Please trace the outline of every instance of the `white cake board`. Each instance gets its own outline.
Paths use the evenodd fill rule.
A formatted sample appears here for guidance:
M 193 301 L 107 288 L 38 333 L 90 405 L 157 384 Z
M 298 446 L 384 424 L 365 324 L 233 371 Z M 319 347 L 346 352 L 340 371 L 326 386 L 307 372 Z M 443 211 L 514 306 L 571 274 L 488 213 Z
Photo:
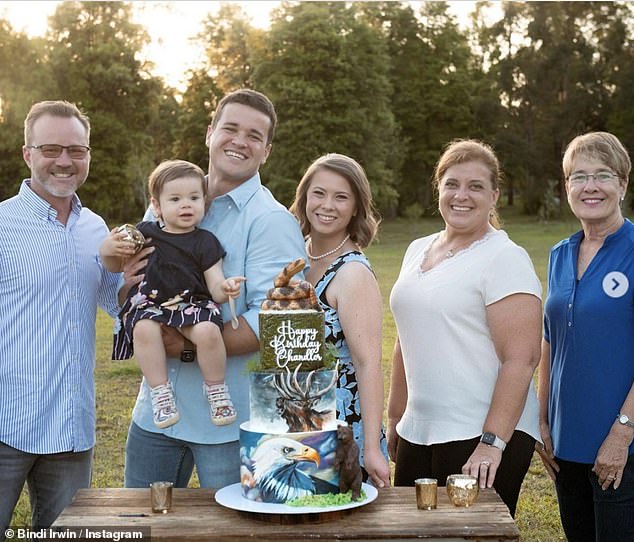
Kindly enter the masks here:
M 322 513 L 340 511 L 359 507 L 367 504 L 375 500 L 378 496 L 378 492 L 376 488 L 369 484 L 363 483 L 362 488 L 366 495 L 365 499 L 341 505 L 324 507 L 314 507 L 308 506 L 300 507 L 290 506 L 285 504 L 267 503 L 249 500 L 242 495 L 242 490 L 240 482 L 225 487 L 217 491 L 215 495 L 215 500 L 221 505 L 238 511 L 268 514 L 299 514 Z

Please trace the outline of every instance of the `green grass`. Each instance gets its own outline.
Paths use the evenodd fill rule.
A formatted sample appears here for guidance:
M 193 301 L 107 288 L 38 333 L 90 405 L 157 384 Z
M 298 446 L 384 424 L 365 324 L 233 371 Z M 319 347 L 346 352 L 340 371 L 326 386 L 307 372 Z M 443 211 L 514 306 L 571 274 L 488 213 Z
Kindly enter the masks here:
M 111 338 L 111 319 L 100 310 L 97 325 L 97 363 L 95 375 L 97 386 L 97 437 L 93 475 L 93 487 L 123 487 L 124 452 L 125 441 L 132 409 L 140 381 L 140 373 L 134 361 L 114 362 L 110 360 Z M 414 239 L 441 229 L 441 220 L 435 218 L 412 221 L 398 220 L 385 222 L 382 226 L 379 241 L 367 250 L 379 280 L 384 302 L 383 359 L 386 393 L 389 385 L 390 360 L 395 339 L 395 326 L 389 307 L 389 293 L 398 275 L 403 254 L 409 243 Z M 564 539 L 560 523 L 553 485 L 538 459 L 535 455 L 521 492 L 516 517 L 523 541 L 550 542 Z M 523 216 L 508 210 L 502 210 L 504 228 L 512 239 L 527 250 L 532 258 L 537 272 L 545 288 L 546 271 L 549 248 L 556 242 L 579 229 L 577 221 L 572 219 L 549 223 L 541 223 L 535 218 Z M 12 524 L 18 526 L 31 523 L 27 494 L 24 490 L 14 514 Z M 197 488 L 198 482 L 195 476 L 189 486 Z

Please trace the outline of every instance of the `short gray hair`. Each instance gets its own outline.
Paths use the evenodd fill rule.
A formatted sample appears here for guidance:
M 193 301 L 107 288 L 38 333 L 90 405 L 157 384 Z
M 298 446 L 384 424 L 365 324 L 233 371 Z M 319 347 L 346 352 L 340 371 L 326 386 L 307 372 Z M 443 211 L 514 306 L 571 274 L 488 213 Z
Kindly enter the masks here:
M 88 117 L 78 109 L 76 105 L 66 101 L 58 100 L 60 101 L 44 101 L 36 103 L 32 106 L 24 121 L 24 133 L 25 145 L 32 144 L 33 128 L 35 122 L 40 118 L 45 115 L 68 118 L 77 118 L 85 129 L 88 140 L 90 136 L 90 122 Z

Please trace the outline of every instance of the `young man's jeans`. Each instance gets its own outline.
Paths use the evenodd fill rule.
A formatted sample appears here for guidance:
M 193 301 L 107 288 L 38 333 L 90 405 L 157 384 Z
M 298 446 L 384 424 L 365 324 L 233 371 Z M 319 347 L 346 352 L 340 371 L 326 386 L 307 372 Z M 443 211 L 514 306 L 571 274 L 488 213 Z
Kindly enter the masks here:
M 32 529 L 47 528 L 52 524 L 65 507 L 69 505 L 78 489 L 90 487 L 93 449 L 81 452 L 70 452 L 50 454 L 33 454 L 21 451 L 0 442 L 0 532 L 3 538 L 5 529 L 9 526 L 16 503 L 26 482 L 28 487 L 32 516 Z
M 125 488 L 146 488 L 153 481 L 172 481 L 175 487 L 187 487 L 195 464 L 201 487 L 217 489 L 239 482 L 240 460 L 239 441 L 220 444 L 197 444 L 168 437 L 163 434 L 146 431 L 131 422 L 126 445 L 125 478 Z
M 623 474 L 621 483 L 616 491 L 612 485 L 604 491 L 599 485 L 597 476 L 592 470 L 592 464 L 586 464 L 570 462 L 555 458 L 560 468 L 555 484 L 557 492 L 562 523 L 568 542 L 634 542 L 634 454 L 629 456 Z

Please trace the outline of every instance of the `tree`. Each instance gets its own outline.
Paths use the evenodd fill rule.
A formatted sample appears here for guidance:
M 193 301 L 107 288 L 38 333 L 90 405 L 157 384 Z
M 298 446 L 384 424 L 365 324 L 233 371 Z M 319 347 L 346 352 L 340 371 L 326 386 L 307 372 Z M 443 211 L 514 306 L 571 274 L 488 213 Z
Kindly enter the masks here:
M 399 146 L 403 149 L 404 158 L 397 174 L 400 199 L 399 213 L 414 216 L 437 211 L 431 181 L 434 167 L 444 146 L 453 139 L 471 137 L 478 133 L 474 112 L 475 83 L 478 71 L 473 61 L 466 36 L 459 29 L 445 2 L 425 2 L 417 15 L 409 5 L 391 2 L 365 3 L 363 12 L 368 23 L 379 30 L 384 38 L 390 59 L 389 77 L 393 92 L 391 105 L 399 130 Z
M 281 201 L 287 204 L 292 200 L 297 183 L 310 163 L 325 152 L 337 152 L 350 155 L 362 164 L 370 180 L 375 200 L 380 208 L 389 209 L 396 201 L 393 165 L 400 155 L 399 142 L 396 137 L 396 127 L 390 106 L 391 90 L 388 75 L 388 59 L 382 39 L 377 33 L 359 20 L 357 6 L 336 2 L 317 2 L 298 3 L 284 2 L 272 21 L 271 28 L 264 40 L 265 51 L 254 57 L 255 72 L 253 78 L 255 86 L 267 94 L 275 103 L 279 119 L 275 146 L 265 171 L 270 187 Z
M 208 167 L 208 151 L 204 144 L 207 127 L 210 123 L 211 116 L 223 94 L 217 86 L 214 80 L 204 68 L 191 73 L 187 89 L 184 93 L 180 107 L 174 154 L 180 158 L 197 164 L 206 171 Z
M 89 114 L 92 126 L 91 143 L 92 150 L 91 175 L 81 191 L 89 205 L 109 219 L 121 221 L 140 216 L 145 204 L 146 180 L 158 157 L 163 157 L 171 146 L 171 132 L 175 107 L 161 81 L 146 74 L 146 67 L 137 60 L 137 55 L 148 38 L 143 28 L 131 22 L 131 5 L 125 2 L 67 2 L 60 5 L 52 17 L 47 41 L 51 70 L 58 87 L 60 96 L 74 102 Z
M 560 203 L 565 201 L 560 161 L 566 144 L 576 135 L 585 131 L 606 129 L 606 116 L 612 92 L 608 74 L 610 63 L 625 42 L 616 36 L 623 35 L 623 4 L 609 2 L 519 3 L 503 2 L 504 14 L 500 21 L 481 33 L 480 45 L 486 52 L 499 85 L 502 101 L 508 112 L 508 121 L 496 137 L 502 142 L 508 169 L 519 177 L 525 211 L 532 214 L 538 211 L 551 184 L 555 183 Z
M 3 174 L 4 180 L 0 189 L 0 200 L 4 200 L 16 193 L 23 178 L 28 176 L 28 170 L 22 158 L 21 148 L 24 143 L 24 135 L 23 121 L 32 104 L 48 97 L 52 92 L 50 72 L 46 63 L 43 39 L 29 39 L 24 33 L 15 33 L 8 22 L 0 18 L 0 170 Z
M 244 11 L 240 6 L 233 4 L 221 3 L 216 15 L 210 13 L 203 24 L 203 30 L 198 36 L 198 40 L 205 44 L 206 69 L 209 74 L 213 75 L 215 84 L 224 94 L 239 88 L 253 88 L 252 74 L 254 69 L 251 59 L 253 47 L 257 47 L 258 37 L 262 34 L 251 26 Z

